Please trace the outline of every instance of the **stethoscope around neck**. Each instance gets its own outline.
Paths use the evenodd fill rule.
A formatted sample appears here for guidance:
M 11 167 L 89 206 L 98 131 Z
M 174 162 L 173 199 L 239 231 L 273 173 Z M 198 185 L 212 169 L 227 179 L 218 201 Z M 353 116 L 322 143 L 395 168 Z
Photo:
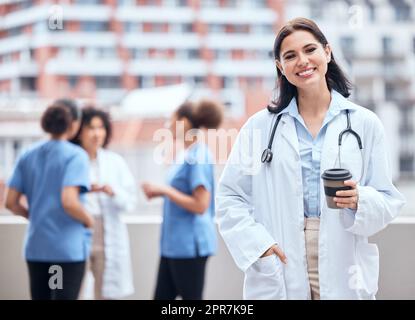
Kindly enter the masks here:
M 351 126 L 350 115 L 350 110 L 346 108 L 347 125 L 346 129 L 340 132 L 338 139 L 338 152 L 334 167 L 338 164 L 340 169 L 342 167 L 341 162 L 341 148 L 343 136 L 347 133 L 352 134 L 355 138 L 358 144 L 361 155 L 362 160 L 361 173 L 360 177 L 357 181 L 359 182 L 363 176 L 364 171 L 363 152 L 363 146 L 361 138 L 357 132 L 353 130 Z M 270 163 L 273 158 L 272 146 L 277 127 L 281 119 L 282 115 L 283 114 L 279 114 L 274 125 L 273 124 L 272 130 L 268 144 L 267 148 L 263 152 L 261 158 L 261 163 Z

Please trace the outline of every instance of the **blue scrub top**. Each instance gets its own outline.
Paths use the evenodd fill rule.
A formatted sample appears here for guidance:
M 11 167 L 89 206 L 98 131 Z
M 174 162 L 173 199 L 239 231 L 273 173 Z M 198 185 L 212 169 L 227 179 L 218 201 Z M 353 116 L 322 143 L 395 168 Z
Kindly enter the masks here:
M 83 198 L 82 194 L 90 189 L 89 174 L 89 160 L 87 154 L 82 148 L 66 141 L 49 140 L 36 145 L 26 152 L 19 158 L 8 186 L 26 195 L 29 207 L 29 223 L 25 243 L 25 257 L 27 261 L 52 262 L 74 262 L 85 261 L 89 255 L 91 240 L 91 231 L 64 211 L 61 201 L 61 193 L 64 186 L 79 186 L 81 191 L 81 202 Z
M 161 253 L 162 257 L 173 258 L 194 258 L 200 256 L 209 256 L 216 253 L 217 247 L 216 231 L 214 221 L 214 175 L 213 158 L 207 146 L 202 144 L 194 144 L 186 151 L 181 159 L 175 164 L 171 166 L 168 176 L 168 184 L 173 187 L 186 194 L 191 195 L 194 189 L 200 186 L 204 186 L 210 193 L 210 205 L 204 214 L 194 214 L 179 206 L 166 197 L 164 199 L 162 232 L 161 235 Z

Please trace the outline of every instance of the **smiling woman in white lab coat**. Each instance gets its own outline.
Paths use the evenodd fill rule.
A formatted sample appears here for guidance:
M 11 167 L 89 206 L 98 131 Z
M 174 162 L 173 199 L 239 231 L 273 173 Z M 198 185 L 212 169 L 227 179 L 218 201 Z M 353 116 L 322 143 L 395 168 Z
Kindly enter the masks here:
M 127 227 L 121 220 L 121 214 L 132 211 L 135 207 L 137 190 L 133 176 L 125 161 L 120 155 L 106 149 L 111 137 L 112 128 L 109 116 L 105 111 L 93 107 L 83 108 L 80 130 L 72 142 L 83 147 L 89 155 L 90 169 L 91 191 L 87 194 L 85 207 L 94 217 L 94 223 L 92 247 L 88 265 L 92 272 L 94 280 L 94 293 L 95 299 L 115 299 L 124 298 L 134 292 L 128 231 Z M 84 290 L 84 297 L 89 297 L 88 290 Z
M 327 40 L 314 22 L 303 18 L 298 18 L 288 22 L 279 32 L 274 43 L 274 53 L 278 74 L 279 97 L 265 110 L 259 112 L 250 118 L 240 131 L 220 180 L 216 199 L 218 221 L 221 234 L 238 267 L 245 272 L 244 299 L 374 299 L 378 288 L 379 258 L 377 245 L 368 243 L 368 237 L 383 229 L 398 213 L 405 200 L 391 182 L 383 125 L 374 113 L 347 100 L 350 84 L 336 63 Z M 337 192 L 334 199 L 339 209 L 328 208 L 320 175 L 327 169 L 337 166 L 339 162 L 338 145 L 339 134 L 349 125 L 361 137 L 362 147 L 361 151 L 354 134 L 344 134 L 341 145 L 341 165 L 352 173 L 352 178 L 344 183 L 350 190 Z M 273 155 L 270 162 L 264 161 L 261 156 L 268 146 Z M 280 117 L 273 139 L 271 132 Z

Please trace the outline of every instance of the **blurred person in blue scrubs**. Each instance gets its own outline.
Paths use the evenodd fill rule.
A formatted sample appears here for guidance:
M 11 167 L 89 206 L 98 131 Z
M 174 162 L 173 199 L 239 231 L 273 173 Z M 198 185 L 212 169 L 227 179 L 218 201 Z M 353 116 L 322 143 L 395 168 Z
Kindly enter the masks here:
M 121 213 L 130 212 L 136 207 L 137 186 L 132 174 L 123 158 L 116 153 L 106 149 L 111 139 L 112 127 L 109 114 L 102 110 L 92 107 L 83 108 L 80 131 L 71 141 L 83 147 L 88 154 L 90 163 L 90 170 L 91 192 L 86 194 L 85 209 L 94 216 L 94 223 L 91 252 L 87 269 L 92 270 L 94 289 L 94 298 L 98 300 L 107 299 L 117 299 L 126 297 L 134 292 L 128 232 L 125 224 L 121 220 Z M 85 286 L 87 288 L 88 279 L 92 277 L 86 277 Z M 88 298 L 88 293 L 83 296 Z
M 29 220 L 26 236 L 24 253 L 29 272 L 31 297 L 35 300 L 72 300 L 77 299 L 85 267 L 85 262 L 89 255 L 91 235 L 90 229 L 93 225 L 93 217 L 86 212 L 82 205 L 82 196 L 90 189 L 89 174 L 89 161 L 86 152 L 80 147 L 69 142 L 79 129 L 81 113 L 74 102 L 70 100 L 58 100 L 43 113 L 41 120 L 41 125 L 44 131 L 51 136 L 48 140 L 37 143 L 19 157 L 11 178 L 8 183 L 8 188 L 6 198 L 6 207 L 16 215 L 23 216 Z M 28 206 L 23 201 L 22 196 L 26 196 Z
M 208 257 L 215 254 L 217 249 L 216 229 L 214 223 L 214 174 L 213 157 L 206 144 L 198 141 L 196 134 L 189 134 L 193 130 L 218 128 L 222 120 L 222 106 L 211 101 L 205 100 L 195 104 L 187 102 L 180 106 L 173 115 L 170 124 L 173 140 L 177 143 L 183 143 L 184 149 L 176 158 L 168 173 L 167 185 L 157 185 L 147 182 L 142 185 L 144 192 L 148 199 L 159 197 L 164 197 L 163 220 L 161 234 L 161 256 L 154 299 L 159 300 L 171 300 L 179 296 L 184 300 L 202 300 L 206 265 Z

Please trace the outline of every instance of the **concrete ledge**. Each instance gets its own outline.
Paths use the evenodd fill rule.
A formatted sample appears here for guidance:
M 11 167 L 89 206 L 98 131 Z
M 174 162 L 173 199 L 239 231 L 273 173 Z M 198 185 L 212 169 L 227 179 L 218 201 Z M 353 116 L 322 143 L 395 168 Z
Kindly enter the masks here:
M 402 216 L 398 218 L 386 228 L 371 238 L 371 242 L 378 243 L 380 254 L 380 275 L 378 299 L 415 299 L 415 256 L 412 249 L 412 245 L 415 241 L 415 217 Z M 158 269 L 159 255 L 159 236 L 161 217 L 157 216 L 137 216 L 123 216 L 128 226 L 133 264 L 134 281 L 136 292 L 127 299 L 152 299 Z M 13 216 L 0 216 L 0 299 L 29 299 L 28 279 L 26 266 L 22 253 L 22 246 L 27 223 L 24 218 Z M 209 259 L 208 263 L 204 296 L 207 299 L 242 299 L 243 274 L 235 265 L 220 236 L 218 255 Z

